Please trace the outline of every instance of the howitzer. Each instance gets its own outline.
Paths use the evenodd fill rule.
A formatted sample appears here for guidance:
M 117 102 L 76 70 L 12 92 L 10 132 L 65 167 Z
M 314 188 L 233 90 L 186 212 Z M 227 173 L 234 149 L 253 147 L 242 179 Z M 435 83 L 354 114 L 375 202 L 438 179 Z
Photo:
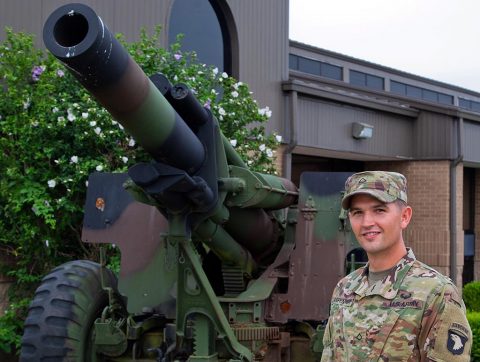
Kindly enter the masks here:
M 321 351 L 322 324 L 328 317 L 329 301 L 334 285 L 349 267 L 346 263 L 356 245 L 349 232 L 346 218 L 340 207 L 341 189 L 348 174 L 308 173 L 302 175 L 299 193 L 295 185 L 286 179 L 249 170 L 219 129 L 218 122 L 209 110 L 201 106 L 185 84 L 172 85 L 162 73 L 147 76 L 112 35 L 94 11 L 81 3 L 61 6 L 49 16 L 44 27 L 44 42 L 51 53 L 64 63 L 79 81 L 152 157 L 152 162 L 135 164 L 126 174 L 94 173 L 89 179 L 82 240 L 91 243 L 116 243 L 122 252 L 119 279 L 101 263 L 73 261 L 56 268 L 44 279 L 31 304 L 22 340 L 21 361 L 49 359 L 84 361 L 166 360 L 297 361 L 315 360 Z

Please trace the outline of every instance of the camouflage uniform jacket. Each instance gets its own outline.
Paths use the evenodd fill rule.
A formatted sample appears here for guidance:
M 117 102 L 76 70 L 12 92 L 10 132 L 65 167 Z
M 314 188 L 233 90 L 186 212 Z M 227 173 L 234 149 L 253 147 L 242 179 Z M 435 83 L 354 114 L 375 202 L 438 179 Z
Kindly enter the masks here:
M 452 362 L 469 361 L 472 338 L 472 334 L 466 316 L 464 304 L 456 288 L 449 279 L 416 259 L 412 251 L 408 252 L 384 279 L 368 285 L 368 265 L 353 272 L 338 283 L 332 296 L 330 315 L 323 339 L 324 348 L 321 361 L 339 361 L 343 362 L 366 361 L 439 361 Z

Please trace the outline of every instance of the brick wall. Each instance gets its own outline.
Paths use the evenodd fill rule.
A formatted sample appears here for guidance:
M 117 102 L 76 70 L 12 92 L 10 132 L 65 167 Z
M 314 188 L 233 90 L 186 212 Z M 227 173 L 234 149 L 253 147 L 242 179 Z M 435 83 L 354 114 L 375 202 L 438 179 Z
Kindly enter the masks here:
M 412 220 L 404 235 L 407 246 L 412 247 L 418 259 L 433 267 L 445 275 L 449 275 L 450 256 L 450 161 L 403 161 L 399 162 L 368 162 L 365 168 L 370 169 L 397 171 L 407 176 L 409 204 L 413 207 L 413 215 Z M 461 285 L 463 265 L 463 234 L 462 217 L 463 209 L 462 205 L 463 189 L 463 167 L 461 163 L 457 168 L 457 264 L 457 285 Z
M 274 156 L 275 154 L 275 167 L 277 171 L 277 175 L 283 175 L 284 169 L 284 160 L 285 156 L 284 153 L 287 146 L 285 145 L 280 145 L 276 150 Z

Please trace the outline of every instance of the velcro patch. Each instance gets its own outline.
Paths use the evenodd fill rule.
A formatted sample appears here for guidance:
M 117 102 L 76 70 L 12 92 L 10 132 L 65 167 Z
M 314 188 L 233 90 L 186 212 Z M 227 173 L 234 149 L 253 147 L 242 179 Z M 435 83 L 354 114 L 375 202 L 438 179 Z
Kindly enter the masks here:
M 403 309 L 407 308 L 418 309 L 422 309 L 423 307 L 423 301 L 414 299 L 404 299 L 400 300 L 396 300 L 388 301 L 383 302 L 382 307 L 387 308 L 394 308 Z
M 354 297 L 343 298 L 341 297 L 335 297 L 333 298 L 332 299 L 332 304 L 334 304 L 344 306 L 351 306 L 353 303 L 355 299 Z
M 455 329 L 449 329 L 448 333 L 447 346 L 448 351 L 449 351 L 454 355 L 460 355 L 464 353 L 465 346 L 468 341 L 468 337 L 463 334 L 464 333 L 459 332 Z

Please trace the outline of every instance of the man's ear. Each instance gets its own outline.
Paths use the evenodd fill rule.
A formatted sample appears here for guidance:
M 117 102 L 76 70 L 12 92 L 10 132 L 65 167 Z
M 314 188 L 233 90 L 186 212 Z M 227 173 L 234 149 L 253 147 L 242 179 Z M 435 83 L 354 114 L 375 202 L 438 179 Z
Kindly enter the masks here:
M 413 211 L 411 207 L 407 205 L 408 206 L 403 207 L 401 213 L 401 228 L 404 229 L 407 227 L 410 222 L 412 215 Z

